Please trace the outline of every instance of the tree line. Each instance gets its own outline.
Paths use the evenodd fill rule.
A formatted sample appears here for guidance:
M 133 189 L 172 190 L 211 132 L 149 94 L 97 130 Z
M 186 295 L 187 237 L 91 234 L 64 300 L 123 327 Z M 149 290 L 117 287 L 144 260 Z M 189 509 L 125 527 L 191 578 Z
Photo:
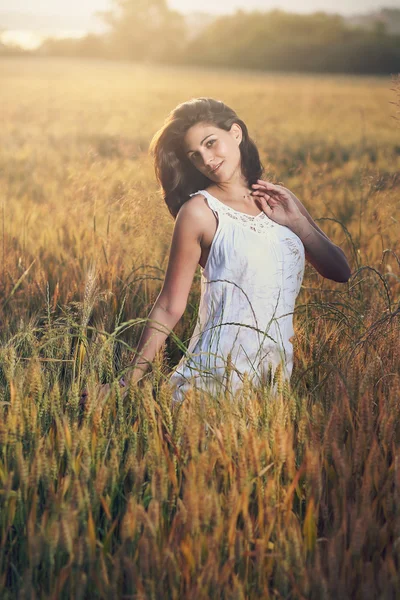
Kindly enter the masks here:
M 168 7 L 166 0 L 114 0 L 112 10 L 101 15 L 109 27 L 109 31 L 101 36 L 92 34 L 80 39 L 46 39 L 36 53 L 42 55 L 73 56 L 131 60 L 173 64 L 211 66 L 279 71 L 328 72 L 379 74 L 398 73 L 400 64 L 400 35 L 388 33 L 383 22 L 378 21 L 372 29 L 349 26 L 343 16 L 318 12 L 311 14 L 295 14 L 277 10 L 266 12 L 257 11 L 247 12 L 239 10 L 234 14 L 219 17 L 204 27 L 192 28 L 189 32 L 184 16 Z M 400 10 L 390 9 L 398 20 Z

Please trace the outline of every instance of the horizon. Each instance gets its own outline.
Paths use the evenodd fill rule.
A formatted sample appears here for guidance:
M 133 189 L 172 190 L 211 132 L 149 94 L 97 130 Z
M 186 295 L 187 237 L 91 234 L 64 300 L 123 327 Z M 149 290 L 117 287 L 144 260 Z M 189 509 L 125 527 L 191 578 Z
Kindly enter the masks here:
M 300 8 L 296 0 L 246 0 L 246 2 L 235 0 L 222 0 L 217 4 L 212 0 L 191 0 L 189 4 L 186 0 L 171 0 L 167 1 L 169 8 L 185 14 L 189 14 L 198 12 L 214 15 L 230 14 L 240 10 L 247 12 L 257 10 L 268 12 L 275 9 L 300 14 L 306 14 L 320 11 L 329 13 L 347 15 L 361 14 L 367 12 L 377 12 L 384 8 L 399 8 L 399 0 L 351 0 L 304 0 Z M 79 0 L 70 0 L 67 5 L 61 0 L 41 0 L 40 6 L 33 0 L 13 0 L 12 7 L 8 6 L 8 1 L 0 0 L 0 16 L 6 14 L 21 15 L 59 19 L 95 18 L 96 13 L 113 9 L 113 0 L 87 0 L 83 3 Z
M 26 49 L 33 49 L 39 46 L 45 37 L 82 37 L 89 33 L 101 34 L 107 31 L 107 26 L 98 13 L 113 9 L 112 0 L 87 0 L 84 4 L 77 0 L 71 0 L 66 7 L 64 2 L 49 0 L 42 0 L 40 7 L 34 6 L 34 0 L 13 0 L 12 10 L 7 10 L 4 0 L 0 0 L 0 41 L 6 44 L 16 44 Z M 399 8 L 398 0 L 389 0 L 383 3 L 375 0 L 355 0 L 351 3 L 346 0 L 307 0 L 303 2 L 300 10 L 295 0 L 281 0 L 277 3 L 273 0 L 248 0 L 244 8 L 241 2 L 233 0 L 222 0 L 217 6 L 213 0 L 192 0 L 188 11 L 188 3 L 184 0 L 172 0 L 167 3 L 169 7 L 187 16 L 199 13 L 206 15 L 215 16 L 232 14 L 239 10 L 250 12 L 257 10 L 268 12 L 276 10 L 297 14 L 311 14 L 317 12 L 324 12 L 330 14 L 339 14 L 346 18 L 371 13 L 379 12 L 384 9 Z M 58 6 L 58 12 L 54 11 Z

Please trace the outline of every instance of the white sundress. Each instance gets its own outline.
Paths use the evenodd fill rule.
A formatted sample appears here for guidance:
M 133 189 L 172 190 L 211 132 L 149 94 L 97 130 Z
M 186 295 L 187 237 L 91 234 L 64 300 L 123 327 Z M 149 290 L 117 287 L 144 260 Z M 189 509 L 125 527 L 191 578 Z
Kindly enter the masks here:
M 293 317 L 295 302 L 303 280 L 305 264 L 305 250 L 301 239 L 289 228 L 275 222 L 262 212 L 255 217 L 233 209 L 214 197 L 205 189 L 190 195 L 202 194 L 218 219 L 218 227 L 212 242 L 205 267 L 201 269 L 201 293 L 196 325 L 186 351 L 168 379 L 173 389 L 173 403 L 183 401 L 187 390 L 193 385 L 217 393 L 228 391 L 234 395 L 242 386 L 243 376 L 246 371 L 251 382 L 257 385 L 265 383 L 269 368 L 273 373 L 280 362 L 284 379 L 290 379 L 293 366 L 293 345 L 290 339 L 294 334 Z M 227 360 L 229 352 L 231 356 L 230 381 L 227 381 Z

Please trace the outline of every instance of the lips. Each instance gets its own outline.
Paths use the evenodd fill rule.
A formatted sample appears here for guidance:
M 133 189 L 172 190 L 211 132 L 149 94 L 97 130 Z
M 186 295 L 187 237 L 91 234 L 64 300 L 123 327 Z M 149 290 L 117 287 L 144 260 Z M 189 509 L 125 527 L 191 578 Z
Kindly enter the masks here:
M 215 168 L 210 171 L 211 173 L 215 173 L 218 169 L 219 171 L 220 166 L 224 163 L 223 162 L 222 160 L 221 163 L 218 164 Z

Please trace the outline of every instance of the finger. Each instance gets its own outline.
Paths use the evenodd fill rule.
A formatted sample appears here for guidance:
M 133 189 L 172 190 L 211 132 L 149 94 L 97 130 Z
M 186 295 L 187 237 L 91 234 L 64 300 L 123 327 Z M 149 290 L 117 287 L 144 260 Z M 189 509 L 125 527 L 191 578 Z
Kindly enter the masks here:
M 257 183 L 273 187 L 279 189 L 277 184 L 273 184 L 272 182 L 265 180 L 259 179 L 258 178 Z
M 260 198 L 261 206 L 263 211 L 269 216 L 272 212 L 272 210 L 265 198 Z
M 259 190 L 255 190 L 251 193 L 254 195 L 263 195 L 269 197 L 271 197 L 269 192 L 265 191 L 267 190 L 260 189 Z
M 279 189 L 277 185 L 271 182 L 263 180 L 256 180 L 258 181 L 254 184 L 252 185 L 256 186 L 260 186 L 269 187 L 272 189 Z
M 262 188 L 266 189 L 272 193 L 277 194 L 282 194 L 282 190 L 278 187 L 278 185 L 262 180 L 258 180 L 258 182 L 254 184 L 253 183 L 253 187 L 258 188 Z
M 267 186 L 264 186 L 256 184 L 256 189 L 252 191 L 254 192 L 258 191 L 262 191 L 272 195 L 275 197 L 283 196 L 280 190 L 279 189 L 275 189 Z
M 270 195 L 264 192 L 260 191 L 259 192 L 255 192 L 254 195 L 255 196 L 260 199 L 264 198 L 267 202 L 272 202 L 270 203 L 274 206 L 278 205 L 277 204 L 276 198 L 274 198 Z

